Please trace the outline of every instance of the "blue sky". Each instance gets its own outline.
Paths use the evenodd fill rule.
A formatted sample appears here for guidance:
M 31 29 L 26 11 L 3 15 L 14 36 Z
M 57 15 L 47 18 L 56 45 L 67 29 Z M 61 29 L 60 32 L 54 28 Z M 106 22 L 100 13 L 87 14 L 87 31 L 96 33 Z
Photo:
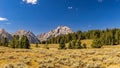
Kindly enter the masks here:
M 73 30 L 74 31 L 80 30 L 84 31 L 92 29 L 97 29 L 114 28 L 119 28 L 120 26 L 120 0 L 11 0 L 1 0 L 0 3 L 0 28 L 4 28 L 5 29 L 9 32 L 14 32 L 21 29 L 29 30 L 35 33 L 35 34 L 39 34 L 44 32 L 48 32 L 50 30 L 55 28 L 60 25 L 63 25 L 71 27 Z

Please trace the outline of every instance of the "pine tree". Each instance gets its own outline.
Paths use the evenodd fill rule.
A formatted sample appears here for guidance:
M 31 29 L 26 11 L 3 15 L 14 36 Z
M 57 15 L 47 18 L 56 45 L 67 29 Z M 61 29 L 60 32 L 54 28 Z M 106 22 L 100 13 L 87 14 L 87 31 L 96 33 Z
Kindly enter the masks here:
M 58 50 L 59 49 L 66 49 L 65 43 L 63 39 L 61 39 L 59 46 Z
M 75 47 L 73 48 L 78 49 L 82 48 L 80 40 L 77 40 L 75 44 Z
M 1 45 L 7 47 L 8 47 L 8 43 L 7 38 L 3 36 L 1 40 Z
M 25 47 L 26 49 L 30 49 L 30 44 L 28 39 L 25 35 Z
M 68 47 L 68 49 L 73 49 L 71 42 L 69 42 Z
M 0 46 L 2 46 L 1 39 L 0 40 Z
M 36 44 L 36 48 L 38 48 L 39 47 L 37 41 Z
M 77 40 L 72 40 L 71 43 L 73 49 L 75 49 L 76 41 Z
M 11 48 L 15 48 L 15 37 L 14 35 L 10 42 L 10 46 Z
M 30 48 L 30 44 L 28 38 L 26 36 L 22 36 L 22 37 L 20 41 L 20 47 L 25 49 L 29 49 Z
M 19 35 L 15 35 L 14 37 L 15 43 L 15 48 L 19 48 Z

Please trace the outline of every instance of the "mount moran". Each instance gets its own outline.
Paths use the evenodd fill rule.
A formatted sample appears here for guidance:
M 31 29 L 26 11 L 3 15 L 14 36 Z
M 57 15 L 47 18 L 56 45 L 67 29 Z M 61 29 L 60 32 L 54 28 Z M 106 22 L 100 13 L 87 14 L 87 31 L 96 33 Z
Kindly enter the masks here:
M 35 34 L 33 32 L 24 30 L 19 30 L 12 34 L 8 33 L 5 29 L 1 28 L 0 31 L 0 40 L 2 37 L 3 36 L 7 37 L 7 40 L 10 41 L 11 40 L 13 35 L 19 35 L 21 38 L 24 34 L 25 37 L 26 35 L 30 43 L 33 43 L 41 41 L 45 41 L 53 37 L 55 37 L 61 35 L 65 35 L 70 33 L 74 33 L 73 32 L 69 27 L 65 26 L 58 26 L 56 29 L 52 30 L 48 31 L 50 32 L 40 34 L 40 35 L 35 36 Z

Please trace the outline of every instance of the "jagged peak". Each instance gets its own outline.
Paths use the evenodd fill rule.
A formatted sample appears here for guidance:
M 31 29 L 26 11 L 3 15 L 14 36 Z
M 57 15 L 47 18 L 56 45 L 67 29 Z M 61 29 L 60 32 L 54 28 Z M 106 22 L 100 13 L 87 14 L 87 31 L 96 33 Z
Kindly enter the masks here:
M 34 35 L 34 33 L 30 31 L 25 30 L 21 29 L 23 30 L 19 30 L 15 32 L 15 34 L 22 35 L 30 34 Z
M 23 35 L 27 36 L 28 39 L 30 43 L 32 43 L 39 42 L 37 38 L 34 34 L 33 32 L 25 30 L 19 30 L 15 33 L 13 34 L 15 35 L 19 35 L 21 38 Z
M 44 40 L 48 39 L 52 37 L 55 37 L 61 35 L 65 35 L 70 33 L 74 33 L 73 32 L 70 27 L 66 26 L 59 26 L 55 29 L 51 30 L 47 33 L 43 34 L 37 36 L 39 40 Z
M 0 39 L 2 36 L 7 37 L 7 39 L 9 42 L 12 37 L 11 34 L 8 33 L 5 29 L 1 28 L 0 29 Z

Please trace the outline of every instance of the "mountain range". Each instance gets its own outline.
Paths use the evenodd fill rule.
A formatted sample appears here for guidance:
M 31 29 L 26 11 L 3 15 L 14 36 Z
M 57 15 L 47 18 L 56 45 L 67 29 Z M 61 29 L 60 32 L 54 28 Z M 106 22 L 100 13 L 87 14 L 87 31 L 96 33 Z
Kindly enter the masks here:
M 37 38 L 42 41 L 45 41 L 53 37 L 55 37 L 61 35 L 65 35 L 70 33 L 74 33 L 73 32 L 69 27 L 65 26 L 58 26 L 56 29 L 52 30 L 47 33 L 42 33 L 44 34 L 37 35 Z
M 8 33 L 5 29 L 1 28 L 0 31 L 0 38 L 1 40 L 2 36 L 8 37 L 7 38 L 9 42 L 11 40 L 13 35 L 19 35 L 21 38 L 24 34 L 25 37 L 26 35 L 30 43 L 40 42 L 41 41 L 45 41 L 53 37 L 55 37 L 61 35 L 65 35 L 71 33 L 73 33 L 73 31 L 71 30 L 72 29 L 66 26 L 58 26 L 57 28 L 49 31 L 50 32 L 40 34 L 36 36 L 35 35 L 33 32 L 24 30 L 19 30 L 12 34 Z

